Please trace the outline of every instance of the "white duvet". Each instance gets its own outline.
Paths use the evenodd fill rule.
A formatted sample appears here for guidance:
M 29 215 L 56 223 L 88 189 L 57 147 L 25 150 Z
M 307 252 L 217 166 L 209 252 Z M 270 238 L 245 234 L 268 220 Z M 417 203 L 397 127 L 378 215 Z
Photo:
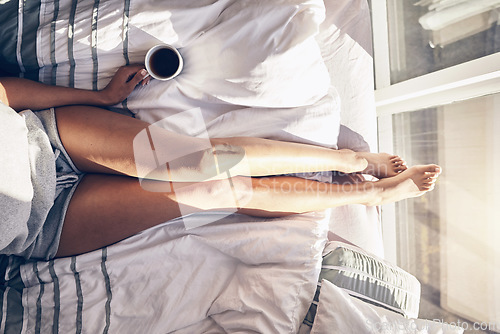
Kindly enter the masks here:
M 330 78 L 315 37 L 325 17 L 325 8 L 322 0 L 215 0 L 131 1 L 128 7 L 124 1 L 101 1 L 95 18 L 94 1 L 80 1 L 76 7 L 74 25 L 69 25 L 71 1 L 66 0 L 59 3 L 58 20 L 52 33 L 53 4 L 43 3 L 45 10 L 40 20 L 42 25 L 38 35 L 38 64 L 42 66 L 41 79 L 50 83 L 56 70 L 56 84 L 87 88 L 103 88 L 119 66 L 129 63 L 142 63 L 149 48 L 160 43 L 171 44 L 179 49 L 184 59 L 184 70 L 175 80 L 164 82 L 154 80 L 146 87 L 137 89 L 121 107 L 129 109 L 140 119 L 153 123 L 177 114 L 176 121 L 169 129 L 189 135 L 196 136 L 207 131 L 210 137 L 235 136 L 255 136 L 317 144 L 335 148 L 339 129 L 339 98 L 330 85 Z M 194 121 L 185 112 L 197 108 L 201 109 L 203 119 Z
M 177 331 L 181 333 L 252 333 L 296 333 L 308 309 L 315 291 L 320 268 L 322 251 L 325 245 L 328 222 L 321 214 L 296 215 L 291 219 L 270 219 L 266 221 L 238 215 L 227 217 L 215 224 L 187 230 L 180 219 L 144 232 L 108 248 L 76 257 L 47 262 L 32 263 L 22 266 L 21 273 L 26 286 L 23 296 L 25 332 L 34 332 L 38 325 L 42 333 L 52 332 L 54 326 L 62 333 L 71 333 L 80 328 L 86 333 L 136 333 L 161 334 Z M 223 217 L 213 213 L 208 215 L 213 220 Z M 206 216 L 198 215 L 196 219 L 207 220 Z

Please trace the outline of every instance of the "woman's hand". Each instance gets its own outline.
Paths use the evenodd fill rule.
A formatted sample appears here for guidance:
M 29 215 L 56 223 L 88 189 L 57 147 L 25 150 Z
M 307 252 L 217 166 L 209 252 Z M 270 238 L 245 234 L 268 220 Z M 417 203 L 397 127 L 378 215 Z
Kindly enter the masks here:
M 131 65 L 127 66 L 124 66 L 118 69 L 114 76 L 107 86 L 102 90 L 99 93 L 102 105 L 113 105 L 121 102 L 127 98 L 137 85 L 141 84 L 143 86 L 147 84 L 150 80 L 150 77 L 143 65 Z

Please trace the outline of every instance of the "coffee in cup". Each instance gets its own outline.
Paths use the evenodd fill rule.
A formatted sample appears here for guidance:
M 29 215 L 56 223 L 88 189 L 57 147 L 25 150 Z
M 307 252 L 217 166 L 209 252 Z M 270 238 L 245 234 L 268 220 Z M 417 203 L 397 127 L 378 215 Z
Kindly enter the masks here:
M 146 69 L 153 78 L 164 81 L 172 79 L 179 75 L 183 68 L 183 61 L 182 57 L 177 49 L 167 44 L 161 44 L 153 47 L 147 52 L 145 62 Z

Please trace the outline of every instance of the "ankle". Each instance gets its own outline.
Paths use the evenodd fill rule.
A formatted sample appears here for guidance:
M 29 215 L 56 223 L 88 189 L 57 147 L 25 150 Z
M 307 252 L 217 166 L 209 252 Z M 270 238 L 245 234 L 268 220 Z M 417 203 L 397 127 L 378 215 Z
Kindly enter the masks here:
M 369 165 L 369 163 L 366 157 L 366 152 L 354 152 L 353 165 L 357 167 L 356 168 L 355 172 L 364 172 L 368 169 Z
M 348 173 L 363 172 L 368 166 L 368 160 L 364 157 L 362 153 L 353 151 L 348 149 L 343 149 L 338 151 L 342 154 L 342 159 L 344 163 L 344 170 L 340 170 L 341 172 Z

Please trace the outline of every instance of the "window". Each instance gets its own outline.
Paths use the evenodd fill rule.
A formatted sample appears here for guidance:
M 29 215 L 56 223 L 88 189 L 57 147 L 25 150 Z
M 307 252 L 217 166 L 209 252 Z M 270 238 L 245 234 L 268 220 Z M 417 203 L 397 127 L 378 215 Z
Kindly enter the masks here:
M 399 154 L 411 164 L 439 163 L 444 170 L 435 191 L 425 196 L 382 207 L 383 232 L 387 258 L 418 277 L 422 284 L 422 299 L 420 317 L 440 320 L 448 323 L 462 321 L 472 330 L 475 323 L 491 325 L 489 329 L 465 333 L 489 333 L 500 332 L 500 221 L 500 176 L 496 175 L 500 167 L 500 29 L 498 24 L 500 0 L 379 0 L 372 2 L 376 80 L 376 99 L 379 129 L 379 150 Z
M 492 54 L 500 51 L 500 27 L 498 23 L 500 12 L 500 1 L 466 0 L 440 0 L 436 1 L 426 0 L 419 1 L 413 0 L 391 0 L 387 2 L 391 70 L 391 82 L 396 83 Z

